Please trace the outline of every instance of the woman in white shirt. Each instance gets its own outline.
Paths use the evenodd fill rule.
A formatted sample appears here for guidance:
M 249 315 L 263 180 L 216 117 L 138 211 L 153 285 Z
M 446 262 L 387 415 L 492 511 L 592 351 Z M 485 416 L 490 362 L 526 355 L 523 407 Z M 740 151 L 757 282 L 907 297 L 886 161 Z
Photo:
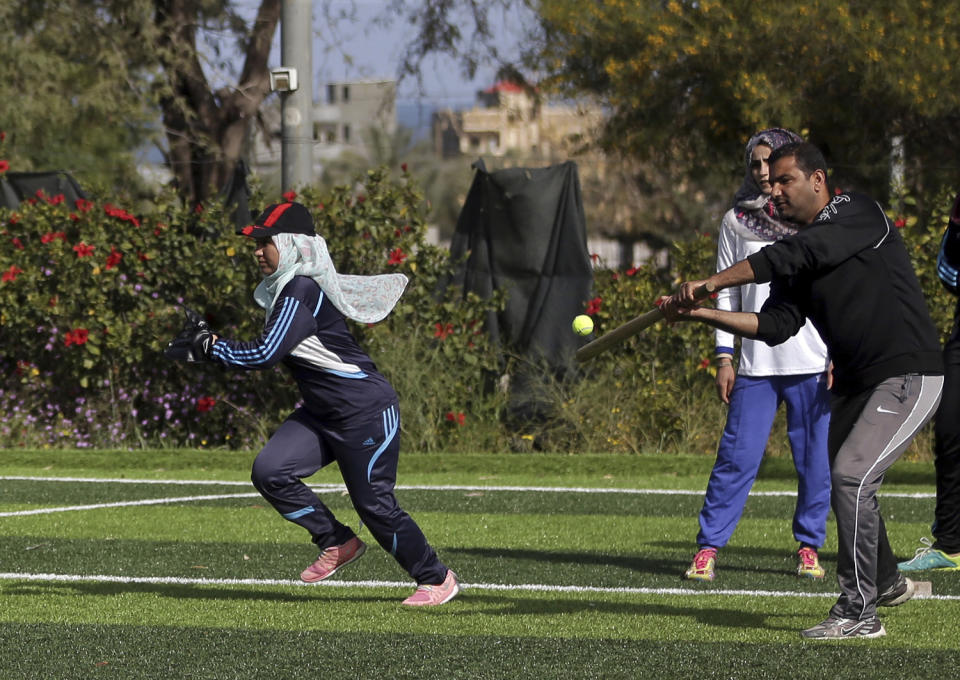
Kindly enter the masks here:
M 717 389 L 720 399 L 729 405 L 728 416 L 699 517 L 698 550 L 684 577 L 691 580 L 713 581 L 718 550 L 725 546 L 736 528 L 760 465 L 778 406 L 785 401 L 788 435 L 798 476 L 798 497 L 793 519 L 793 535 L 799 544 L 797 576 L 822 579 L 825 573 L 816 552 L 824 543 L 830 500 L 830 476 L 827 446 L 829 419 L 827 349 L 809 321 L 796 336 L 774 348 L 759 340 L 741 339 L 738 367 L 734 370 L 735 336 L 724 331 L 716 330 Z M 765 246 L 795 233 L 796 228 L 780 220 L 770 197 L 768 158 L 774 149 L 802 138 L 790 131 L 774 127 L 755 134 L 746 145 L 746 176 L 720 226 L 717 271 L 725 269 Z M 716 307 L 730 311 L 758 312 L 769 294 L 769 284 L 749 284 L 720 291 Z

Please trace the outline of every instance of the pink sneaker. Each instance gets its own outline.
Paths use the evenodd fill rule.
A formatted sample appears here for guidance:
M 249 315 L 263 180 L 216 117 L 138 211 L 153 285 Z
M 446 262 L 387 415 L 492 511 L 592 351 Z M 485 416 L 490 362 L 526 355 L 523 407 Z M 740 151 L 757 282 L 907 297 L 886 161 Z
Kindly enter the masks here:
M 816 549 L 806 546 L 802 546 L 798 551 L 798 560 L 797 575 L 800 577 L 816 579 L 822 579 L 825 575 L 825 569 L 821 566 Z
M 363 555 L 367 546 L 355 536 L 339 546 L 332 546 L 324 549 L 316 561 L 301 573 L 300 577 L 303 582 L 314 583 L 326 579 L 334 574 L 340 568 L 354 561 Z
M 447 575 L 442 583 L 437 585 L 419 585 L 413 595 L 404 600 L 402 604 L 409 606 L 434 606 L 443 604 L 451 600 L 458 594 L 460 589 L 456 575 L 453 571 L 448 569 Z

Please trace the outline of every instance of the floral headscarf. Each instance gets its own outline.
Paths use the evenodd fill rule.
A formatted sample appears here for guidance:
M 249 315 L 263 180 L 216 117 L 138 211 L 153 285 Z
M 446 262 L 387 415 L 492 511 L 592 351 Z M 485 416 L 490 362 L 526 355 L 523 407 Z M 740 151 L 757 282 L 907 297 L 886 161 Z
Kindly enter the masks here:
M 792 131 L 780 128 L 771 128 L 759 132 L 752 136 L 746 146 L 745 158 L 746 172 L 743 182 L 735 195 L 733 208 L 739 224 L 752 235 L 766 241 L 775 241 L 798 232 L 795 226 L 781 221 L 769 196 L 764 193 L 753 177 L 750 167 L 752 153 L 757 145 L 762 144 L 769 146 L 773 150 L 790 143 L 803 141 L 801 137 Z
M 338 274 L 331 259 L 324 239 L 320 236 L 288 233 L 276 233 L 270 237 L 279 251 L 279 262 L 277 270 L 263 279 L 254 292 L 254 298 L 259 305 L 264 308 L 268 319 L 282 289 L 296 275 L 308 276 L 316 281 L 335 307 L 348 318 L 361 323 L 374 323 L 386 317 L 400 298 L 408 281 L 406 276 L 398 273 L 368 276 Z

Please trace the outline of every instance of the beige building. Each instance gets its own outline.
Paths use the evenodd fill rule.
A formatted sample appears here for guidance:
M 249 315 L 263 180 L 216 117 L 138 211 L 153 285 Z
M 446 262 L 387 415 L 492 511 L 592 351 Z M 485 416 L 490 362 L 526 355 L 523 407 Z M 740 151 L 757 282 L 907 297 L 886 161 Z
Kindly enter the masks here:
M 509 82 L 500 82 L 490 88 L 478 93 L 476 106 L 465 111 L 441 110 L 435 113 L 433 123 L 434 148 L 441 157 L 461 155 L 487 155 L 499 157 L 515 152 L 521 155 L 548 158 L 566 157 L 582 138 L 590 136 L 589 131 L 600 123 L 601 117 L 599 111 L 563 105 L 542 104 L 539 97 L 520 86 Z
M 347 151 L 370 158 L 368 131 L 372 128 L 391 136 L 397 132 L 396 100 L 396 82 L 392 80 L 365 80 L 328 83 L 319 90 L 323 100 L 314 102 L 312 111 L 313 125 L 312 129 L 314 170 L 319 175 L 325 162 L 337 158 Z M 262 124 L 251 134 L 250 166 L 253 171 L 264 177 L 279 173 L 281 162 L 282 132 L 280 102 L 275 98 L 261 109 Z

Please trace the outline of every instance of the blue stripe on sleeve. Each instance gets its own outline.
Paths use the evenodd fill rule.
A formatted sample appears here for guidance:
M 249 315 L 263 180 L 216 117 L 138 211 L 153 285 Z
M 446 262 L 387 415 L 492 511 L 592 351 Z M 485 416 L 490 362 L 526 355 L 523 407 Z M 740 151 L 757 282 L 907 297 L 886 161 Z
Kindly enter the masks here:
M 214 346 L 214 355 L 229 363 L 236 365 L 257 366 L 268 362 L 275 356 L 281 345 L 293 322 L 299 303 L 295 298 L 284 298 L 278 318 L 276 323 L 271 326 L 266 336 L 258 346 L 249 349 L 235 350 L 225 345 L 218 344 Z

